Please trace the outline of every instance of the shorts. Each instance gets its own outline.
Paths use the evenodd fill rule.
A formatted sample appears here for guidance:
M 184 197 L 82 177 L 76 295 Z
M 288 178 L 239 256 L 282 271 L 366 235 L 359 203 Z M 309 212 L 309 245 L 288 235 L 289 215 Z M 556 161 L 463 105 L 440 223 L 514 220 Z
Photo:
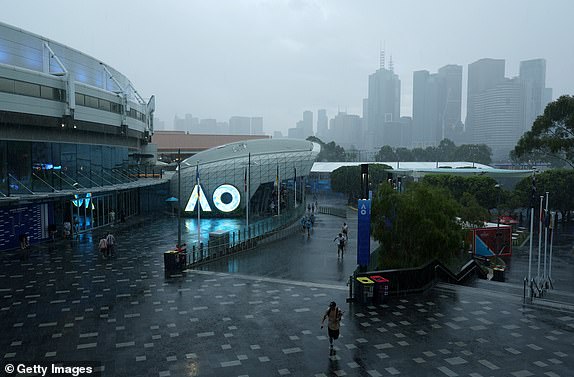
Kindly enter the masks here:
M 331 338 L 335 340 L 338 339 L 339 335 L 339 330 L 333 330 L 329 328 L 328 327 L 328 332 L 329 338 Z

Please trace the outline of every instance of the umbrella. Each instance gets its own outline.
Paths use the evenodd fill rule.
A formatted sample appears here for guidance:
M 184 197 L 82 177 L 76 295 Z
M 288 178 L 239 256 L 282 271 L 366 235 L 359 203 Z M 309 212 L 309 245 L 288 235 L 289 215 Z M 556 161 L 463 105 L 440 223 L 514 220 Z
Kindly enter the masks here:
M 172 196 L 172 197 L 167 198 L 165 201 L 168 202 L 177 202 L 178 200 L 178 198 Z

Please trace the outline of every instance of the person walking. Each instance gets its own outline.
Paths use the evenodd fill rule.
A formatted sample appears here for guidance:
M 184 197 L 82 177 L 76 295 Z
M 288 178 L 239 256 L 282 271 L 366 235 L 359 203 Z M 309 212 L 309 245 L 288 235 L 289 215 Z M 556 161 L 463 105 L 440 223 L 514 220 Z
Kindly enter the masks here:
M 331 353 L 334 353 L 333 346 L 333 342 L 339 338 L 340 332 L 340 322 L 342 318 L 343 313 L 337 306 L 336 302 L 332 301 L 329 306 L 322 319 L 321 324 L 321 329 L 323 329 L 325 320 L 327 320 L 328 333 Z
M 107 252 L 107 256 L 112 256 L 112 253 L 115 257 L 115 238 L 112 233 L 108 233 L 107 238 L 106 236 Z
M 335 237 L 333 241 L 335 242 L 336 241 L 337 242 L 338 252 L 337 251 L 338 258 L 341 257 L 342 259 L 346 240 L 342 233 L 339 233 L 338 236 Z
M 342 234 L 346 237 L 348 238 L 348 226 L 344 221 L 342 228 Z
M 101 238 L 98 245 L 100 253 L 101 253 L 103 258 L 106 259 L 107 259 L 107 255 L 106 257 L 107 251 L 107 244 L 106 237 L 102 237 L 104 238 Z

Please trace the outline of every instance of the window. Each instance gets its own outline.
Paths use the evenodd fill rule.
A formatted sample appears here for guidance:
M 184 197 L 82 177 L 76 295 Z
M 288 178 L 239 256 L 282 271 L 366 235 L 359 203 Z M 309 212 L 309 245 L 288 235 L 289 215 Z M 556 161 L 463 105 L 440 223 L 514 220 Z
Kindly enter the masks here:
M 109 112 L 111 107 L 110 105 L 111 105 L 109 101 L 101 99 L 99 101 L 99 109 L 104 110 Z
M 40 93 L 42 98 L 44 98 L 59 101 L 63 101 L 64 97 L 63 95 L 63 91 L 59 89 L 45 86 L 41 86 L 40 89 Z
M 25 82 L 19 81 L 15 81 L 15 93 L 17 94 L 38 97 L 40 97 L 40 85 Z
M 84 106 L 85 104 L 85 95 L 79 93 L 75 93 L 75 99 L 76 105 Z
M 3 92 L 13 93 L 14 91 L 14 80 L 12 80 L 4 78 L 0 78 L 0 91 Z
M 98 98 L 86 95 L 85 98 L 85 106 L 91 107 L 96 109 L 99 107 Z

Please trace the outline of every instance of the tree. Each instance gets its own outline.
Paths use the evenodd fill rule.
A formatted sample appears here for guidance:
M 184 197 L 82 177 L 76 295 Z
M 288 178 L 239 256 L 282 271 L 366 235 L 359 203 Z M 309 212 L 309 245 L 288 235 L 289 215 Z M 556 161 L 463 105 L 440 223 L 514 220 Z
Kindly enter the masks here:
M 445 262 L 449 261 L 458 252 L 463 239 L 463 232 L 460 224 L 456 219 L 460 212 L 460 208 L 457 202 L 453 200 L 447 192 L 438 188 L 422 184 L 412 184 L 405 193 L 398 193 L 389 186 L 382 184 L 374 196 L 372 211 L 372 236 L 382 244 L 379 253 L 382 267 L 386 268 L 419 266 L 435 258 Z
M 514 194 L 516 198 L 516 202 L 526 208 L 533 206 L 537 207 L 539 204 L 539 197 L 549 191 L 549 209 L 552 210 L 560 211 L 565 222 L 569 220 L 570 211 L 574 210 L 574 195 L 572 195 L 572 189 L 574 186 L 574 171 L 567 169 L 552 169 L 536 175 L 536 192 L 534 197 L 532 197 L 532 177 L 525 178 L 517 184 L 514 190 Z
M 398 161 L 414 161 L 414 157 L 412 152 L 408 149 L 403 147 L 398 147 L 395 151 L 396 156 Z
M 449 139 L 443 139 L 437 148 L 437 158 L 442 161 L 454 161 L 455 154 L 457 149 L 456 145 Z
M 393 162 L 397 160 L 397 157 L 392 147 L 388 145 L 383 145 L 380 149 L 375 156 L 375 161 L 382 161 Z
M 565 95 L 560 97 L 555 101 L 548 104 L 545 109 L 543 115 L 539 116 L 534 122 L 531 130 L 525 133 L 519 140 L 514 150 L 514 155 L 519 158 L 531 152 L 537 151 L 545 155 L 551 156 L 562 160 L 572 167 L 574 167 L 574 96 L 569 96 Z
M 491 148 L 484 144 L 465 144 L 458 146 L 454 154 L 454 160 L 461 161 L 466 161 L 475 162 L 483 164 L 488 165 L 492 162 L 491 158 L 492 154 Z
M 338 145 L 333 141 L 329 143 L 325 143 L 318 138 L 314 136 L 309 136 L 306 140 L 310 141 L 315 142 L 321 145 L 321 151 L 317 157 L 316 161 L 321 162 L 323 161 L 328 162 L 342 162 L 346 161 L 346 156 L 344 148 Z
M 350 203 L 359 198 L 361 191 L 360 170 L 360 166 L 343 166 L 333 171 L 330 176 L 331 182 L 331 189 L 336 192 L 344 193 L 347 197 Z M 369 181 L 371 185 L 370 189 L 375 190 L 379 184 L 386 181 L 388 172 L 392 170 L 390 166 L 382 164 L 369 164 Z
M 463 194 L 468 193 L 475 197 L 478 205 L 486 209 L 495 208 L 502 197 L 500 193 L 500 187 L 496 188 L 497 183 L 495 179 L 485 176 L 475 176 L 465 177 L 448 174 L 442 175 L 434 174 L 424 176 L 422 182 L 429 185 L 442 188 L 450 192 L 455 200 L 462 204 Z

